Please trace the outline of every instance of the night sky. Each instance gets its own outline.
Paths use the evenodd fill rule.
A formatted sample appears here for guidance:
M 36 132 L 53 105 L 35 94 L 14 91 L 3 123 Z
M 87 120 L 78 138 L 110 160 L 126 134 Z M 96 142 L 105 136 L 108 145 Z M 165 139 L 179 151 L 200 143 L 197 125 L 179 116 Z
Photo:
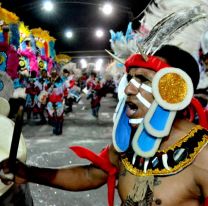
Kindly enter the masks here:
M 14 13 L 31 29 L 40 27 L 44 30 L 48 30 L 51 36 L 56 38 L 55 48 L 58 53 L 67 52 L 74 55 L 77 53 L 80 54 L 80 51 L 86 51 L 90 53 L 98 53 L 104 51 L 104 49 L 110 49 L 110 42 L 109 44 L 110 35 L 109 30 L 112 29 L 115 31 L 122 31 L 125 33 L 128 23 L 135 17 L 145 8 L 149 1 L 149 0 L 138 1 L 138 0 L 131 1 L 127 0 L 117 0 L 111 1 L 115 8 L 113 15 L 107 17 L 103 15 L 99 9 L 105 1 L 74 1 L 60 0 L 52 1 L 57 4 L 55 11 L 51 13 L 48 13 L 41 9 L 42 0 L 2 0 L 2 7 Z M 97 39 L 94 34 L 95 28 L 103 28 L 105 33 L 105 37 L 101 39 Z M 67 39 L 64 37 L 64 33 L 67 28 L 71 29 L 74 33 L 73 39 Z

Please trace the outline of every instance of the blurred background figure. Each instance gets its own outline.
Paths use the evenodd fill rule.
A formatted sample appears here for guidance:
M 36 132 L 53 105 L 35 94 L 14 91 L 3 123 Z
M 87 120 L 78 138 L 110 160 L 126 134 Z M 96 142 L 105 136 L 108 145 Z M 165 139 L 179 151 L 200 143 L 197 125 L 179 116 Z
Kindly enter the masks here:
M 37 74 L 36 71 L 31 71 L 31 74 L 29 78 L 28 76 L 27 83 L 25 92 L 26 94 L 26 102 L 25 107 L 27 115 L 27 120 L 28 122 L 31 118 L 31 113 L 33 116 L 33 118 L 37 119 L 38 117 L 38 107 L 37 103 L 38 103 L 37 99 L 39 91 L 35 84 L 36 80 L 37 80 L 36 78 Z
M 42 69 L 40 73 L 40 76 L 35 83 L 37 88 L 38 88 L 39 92 L 38 93 L 38 112 L 40 116 L 40 122 L 39 120 L 38 124 L 45 124 L 47 121 L 44 113 L 45 111 L 46 106 L 48 99 L 48 92 L 46 90 L 47 85 L 49 82 L 48 74 L 46 69 Z
M 103 95 L 102 89 L 102 85 L 100 81 L 97 77 L 97 74 L 94 72 L 92 72 L 88 80 L 87 81 L 87 88 L 88 90 L 87 95 L 87 99 L 88 99 L 92 100 L 90 101 L 91 109 L 93 117 L 98 118 L 99 114 L 99 110 L 101 105 L 100 106 L 101 99 Z
M 64 93 L 66 90 L 66 88 L 63 81 L 56 70 L 57 69 L 52 69 L 51 74 L 50 81 L 47 86 L 48 98 L 47 108 L 48 116 L 49 123 L 53 126 L 53 134 L 58 135 L 62 134 L 63 120 L 64 107 L 63 103 L 64 97 Z

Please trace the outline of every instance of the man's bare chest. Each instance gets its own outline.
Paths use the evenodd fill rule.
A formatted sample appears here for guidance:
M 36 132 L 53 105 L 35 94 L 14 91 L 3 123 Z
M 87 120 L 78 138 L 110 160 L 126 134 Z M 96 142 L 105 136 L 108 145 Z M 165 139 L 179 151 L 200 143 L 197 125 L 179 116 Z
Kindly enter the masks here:
M 179 205 L 177 206 L 189 205 L 198 206 L 199 204 L 199 196 L 200 192 L 198 187 L 197 186 L 194 182 L 194 178 L 192 176 L 189 168 L 187 168 L 179 173 L 172 176 L 170 176 L 154 177 L 154 187 L 152 197 L 152 206 L 162 205 L 167 206 L 172 206 Z M 122 173 L 120 173 L 118 184 L 118 191 L 121 198 L 124 203 L 129 197 L 129 195 L 132 191 L 135 186 L 135 182 L 137 181 L 137 177 L 136 177 L 127 171 L 126 172 L 125 168 L 121 169 Z M 129 200 L 129 202 L 132 201 L 132 206 L 133 204 L 133 200 Z M 139 205 L 135 203 L 135 206 Z

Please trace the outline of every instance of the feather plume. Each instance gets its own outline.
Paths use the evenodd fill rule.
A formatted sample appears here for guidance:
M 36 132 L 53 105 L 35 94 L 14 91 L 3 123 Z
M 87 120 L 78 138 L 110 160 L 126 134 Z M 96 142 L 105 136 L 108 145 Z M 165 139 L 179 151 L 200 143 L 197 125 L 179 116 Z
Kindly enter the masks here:
M 133 53 L 136 53 L 137 49 L 137 44 L 140 38 L 140 34 L 135 33 L 132 29 L 132 23 L 130 22 L 127 27 L 127 30 L 125 36 L 122 31 L 118 32 L 114 32 L 113 30 L 110 30 L 111 37 L 110 41 L 111 45 L 111 48 L 116 56 L 124 60 Z
M 24 22 L 20 22 L 19 25 L 20 40 L 20 43 L 24 41 L 26 39 L 24 38 L 29 38 L 29 37 L 31 33 L 28 26 L 25 25 Z
M 0 19 L 4 21 L 4 23 L 8 25 L 9 24 L 15 24 L 19 22 L 19 17 L 15 14 L 1 7 L 1 4 L 0 6 Z
M 183 0 L 185 1 L 177 0 L 155 0 L 154 4 L 149 5 L 145 12 L 144 18 L 143 19 L 144 25 L 147 30 L 151 30 L 151 33 L 147 39 L 145 39 L 145 50 L 147 53 L 148 48 L 153 47 L 157 49 L 163 44 L 167 43 L 178 46 L 183 49 L 194 55 L 199 52 L 198 51 L 202 34 L 208 29 L 207 9 L 208 11 L 208 0 Z M 159 29 L 162 30 L 158 33 L 157 33 Z M 156 45 L 150 45 L 154 43 Z M 164 15 L 166 17 L 164 20 Z M 165 36 L 165 31 L 167 33 Z
M 55 56 L 54 46 L 55 42 L 56 39 L 54 37 L 50 36 L 49 32 L 47 30 L 43 30 L 43 29 L 39 27 L 40 28 L 37 28 L 31 29 L 31 32 L 35 39 L 37 47 L 40 49 L 41 53 L 41 55 L 46 55 L 48 57 L 49 57 L 48 55 L 52 55 L 50 56 L 54 58 Z

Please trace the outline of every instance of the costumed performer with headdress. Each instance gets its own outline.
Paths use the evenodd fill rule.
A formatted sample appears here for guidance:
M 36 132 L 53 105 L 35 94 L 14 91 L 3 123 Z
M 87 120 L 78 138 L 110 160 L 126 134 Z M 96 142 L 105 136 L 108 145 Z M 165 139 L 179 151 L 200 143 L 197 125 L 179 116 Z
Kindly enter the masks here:
M 61 135 L 62 134 L 62 130 L 64 118 L 63 116 L 64 110 L 64 104 L 63 106 L 64 96 L 65 90 L 67 90 L 62 79 L 61 78 L 58 70 L 54 67 L 51 71 L 51 75 L 50 80 L 46 87 L 47 87 L 46 91 L 48 92 L 48 100 L 46 108 L 48 113 L 48 119 L 49 123 L 53 126 L 53 134 L 57 135 Z
M 89 165 L 72 166 L 61 168 L 40 168 L 26 165 L 18 161 L 16 165 L 15 181 L 20 183 L 26 181 L 38 183 L 71 191 L 81 191 L 97 188 L 108 183 L 108 205 L 113 206 L 114 189 L 117 188 L 123 206 L 135 205 L 144 206 L 152 205 L 179 206 L 190 205 L 199 206 L 203 200 L 205 205 L 208 206 L 208 165 L 206 164 L 208 153 L 207 147 L 208 139 L 207 123 L 198 101 L 192 97 L 199 80 L 199 74 L 198 65 L 193 57 L 188 53 L 174 46 L 161 44 L 169 41 L 176 31 L 187 23 L 190 23 L 198 18 L 203 18 L 203 11 L 198 7 L 173 13 L 157 24 L 151 31 L 148 37 L 144 42 L 143 47 L 139 47 L 140 52 L 132 55 L 125 61 L 126 74 L 122 79 L 119 86 L 119 101 L 114 120 L 113 135 L 113 144 L 106 148 L 98 155 L 85 148 L 77 146 L 70 147 L 76 154 L 93 162 Z M 192 123 L 183 113 L 190 105 L 194 107 L 199 116 L 199 125 Z M 7 160 L 0 163 L 4 173 L 9 173 Z M 5 176 L 0 177 L 5 184 L 10 180 Z M 177 21 L 177 28 L 173 25 Z M 116 177 L 118 182 L 115 187 Z M 173 26 L 173 30 L 168 26 Z M 147 48 L 147 44 L 152 48 Z

